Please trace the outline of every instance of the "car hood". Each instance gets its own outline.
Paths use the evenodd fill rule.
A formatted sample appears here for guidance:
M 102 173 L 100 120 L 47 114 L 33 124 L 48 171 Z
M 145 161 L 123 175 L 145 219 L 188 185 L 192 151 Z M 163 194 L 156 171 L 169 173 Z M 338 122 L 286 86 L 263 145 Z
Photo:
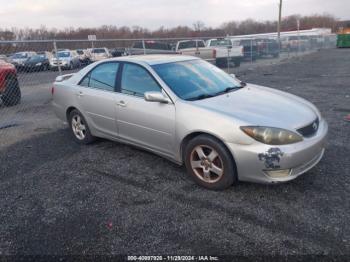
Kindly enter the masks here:
M 233 117 L 248 125 L 269 126 L 290 129 L 296 129 L 311 123 L 313 121 L 319 116 L 316 108 L 310 103 L 303 99 L 288 93 L 265 87 L 250 84 L 243 88 L 224 95 L 222 95 L 207 99 L 195 101 L 192 103 L 203 108 Z
M 51 61 L 56 62 L 59 60 L 62 61 L 70 61 L 73 59 L 70 57 L 63 57 L 59 58 L 58 59 L 56 58 L 52 58 Z

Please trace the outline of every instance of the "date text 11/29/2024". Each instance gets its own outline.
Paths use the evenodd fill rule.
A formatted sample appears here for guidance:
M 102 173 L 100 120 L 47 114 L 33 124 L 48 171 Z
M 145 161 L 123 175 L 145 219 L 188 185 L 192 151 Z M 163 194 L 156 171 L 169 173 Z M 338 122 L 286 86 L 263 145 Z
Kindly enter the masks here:
M 208 256 L 205 255 L 201 256 L 127 256 L 127 260 L 130 261 L 219 261 L 219 258 L 215 256 Z

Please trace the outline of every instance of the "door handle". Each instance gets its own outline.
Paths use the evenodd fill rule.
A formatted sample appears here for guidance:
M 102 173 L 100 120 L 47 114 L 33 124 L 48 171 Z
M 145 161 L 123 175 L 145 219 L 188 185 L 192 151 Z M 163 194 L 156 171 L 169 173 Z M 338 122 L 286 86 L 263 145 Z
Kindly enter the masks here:
M 82 91 L 79 91 L 79 92 L 75 94 L 79 97 L 83 97 L 84 95 Z
M 122 100 L 116 103 L 118 106 L 126 107 L 127 104 L 123 101 Z

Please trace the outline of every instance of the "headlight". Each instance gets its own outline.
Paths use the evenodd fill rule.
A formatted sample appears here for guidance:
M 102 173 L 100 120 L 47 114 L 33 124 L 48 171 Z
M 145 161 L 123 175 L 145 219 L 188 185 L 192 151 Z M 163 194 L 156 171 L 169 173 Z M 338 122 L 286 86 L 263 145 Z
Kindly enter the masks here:
M 302 141 L 303 139 L 301 136 L 294 132 L 283 129 L 270 127 L 252 126 L 247 126 L 245 127 L 241 127 L 241 130 L 254 139 L 262 143 L 270 145 L 281 145 L 290 144 Z
M 40 62 L 35 65 L 37 66 L 41 66 L 43 64 Z

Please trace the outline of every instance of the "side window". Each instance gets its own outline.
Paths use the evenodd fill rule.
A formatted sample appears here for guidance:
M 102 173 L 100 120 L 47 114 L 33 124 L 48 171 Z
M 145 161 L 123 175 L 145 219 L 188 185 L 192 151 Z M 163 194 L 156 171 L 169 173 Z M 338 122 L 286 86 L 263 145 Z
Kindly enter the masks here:
M 103 63 L 94 68 L 81 82 L 80 85 L 109 91 L 114 91 L 115 84 L 117 72 L 119 67 L 119 63 Z
M 202 41 L 198 41 L 197 44 L 199 48 L 205 47 L 204 42 Z
M 121 92 L 127 94 L 143 97 L 145 92 L 150 91 L 160 91 L 160 87 L 157 83 L 146 70 L 140 66 L 132 64 L 124 64 L 122 76 L 121 87 Z

